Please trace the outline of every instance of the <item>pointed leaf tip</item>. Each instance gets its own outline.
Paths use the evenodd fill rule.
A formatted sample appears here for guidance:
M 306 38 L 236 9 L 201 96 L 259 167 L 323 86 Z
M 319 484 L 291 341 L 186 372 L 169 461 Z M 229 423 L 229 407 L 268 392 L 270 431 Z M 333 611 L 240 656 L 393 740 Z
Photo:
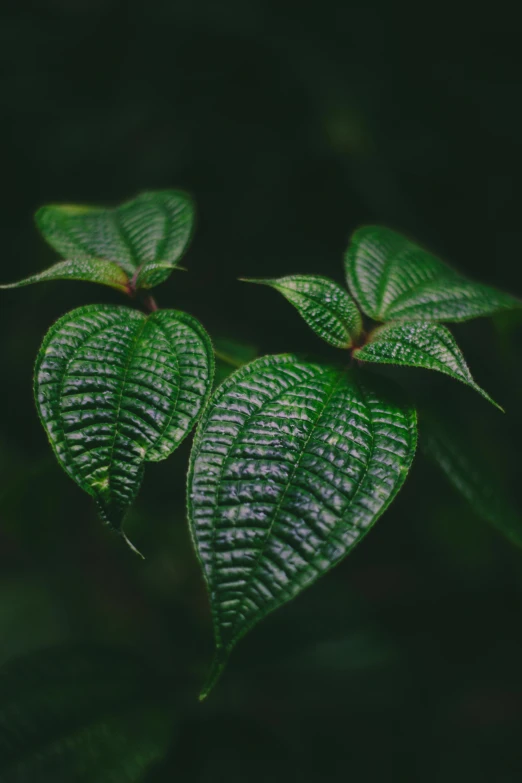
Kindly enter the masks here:
M 220 679 L 226 667 L 230 653 L 229 651 L 223 648 L 218 648 L 216 651 L 213 659 L 204 685 L 198 697 L 200 702 L 202 702 L 206 700 Z
M 450 331 L 440 324 L 418 321 L 408 322 L 400 321 L 389 323 L 376 329 L 370 334 L 369 339 L 362 347 L 354 350 L 354 357 L 361 361 L 366 362 L 407 366 L 439 371 L 470 386 L 493 405 L 503 412 L 502 408 L 474 380 L 462 353 Z
M 356 304 L 342 287 L 330 279 L 317 275 L 293 275 L 276 279 L 240 278 L 246 282 L 270 286 L 278 291 L 292 304 L 315 333 L 324 340 L 335 347 L 345 349 L 350 348 L 362 331 L 362 320 Z
M 129 278 L 123 269 L 116 264 L 98 259 L 93 259 L 83 260 L 71 260 L 59 262 L 42 272 L 13 283 L 0 285 L 0 289 L 14 289 L 37 283 L 58 280 L 68 280 L 89 282 L 103 284 L 125 293 L 129 293 Z

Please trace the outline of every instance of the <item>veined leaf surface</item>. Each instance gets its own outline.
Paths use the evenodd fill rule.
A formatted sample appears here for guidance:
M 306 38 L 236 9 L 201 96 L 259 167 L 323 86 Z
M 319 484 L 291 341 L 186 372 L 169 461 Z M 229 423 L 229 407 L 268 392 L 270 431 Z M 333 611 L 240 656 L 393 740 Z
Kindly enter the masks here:
M 36 218 L 37 224 L 41 232 L 50 245 L 68 260 L 108 262 L 122 268 L 132 289 L 150 288 L 166 280 L 181 258 L 190 240 L 194 219 L 194 205 L 189 195 L 179 190 L 146 192 L 114 209 L 74 205 L 48 205 L 37 211 Z
M 437 258 L 397 232 L 378 226 L 368 226 L 355 231 L 345 256 L 345 270 L 349 288 L 365 314 L 378 321 L 384 321 L 401 319 L 458 322 L 481 316 L 486 316 L 500 311 L 522 307 L 522 301 L 486 285 L 470 281 Z
M 0 285 L 0 289 L 9 289 L 22 287 L 35 283 L 56 280 L 76 280 L 103 284 L 124 292 L 129 292 L 129 277 L 121 267 L 114 263 L 97 259 L 84 259 L 86 260 L 65 261 L 59 262 L 43 272 L 31 276 L 11 284 Z
M 446 327 L 438 324 L 414 321 L 390 323 L 376 329 L 371 333 L 369 341 L 362 347 L 354 350 L 353 356 L 361 361 L 423 368 L 442 372 L 470 386 L 494 405 L 502 410 L 494 400 L 474 381 L 463 355 L 452 335 Z
M 294 275 L 275 279 L 244 279 L 248 282 L 268 285 L 280 292 L 288 301 L 292 303 L 307 323 L 317 335 L 332 345 L 339 348 L 349 348 L 362 331 L 362 321 L 358 308 L 345 290 L 331 279 L 316 275 Z
M 414 455 L 416 440 L 416 414 L 393 387 L 363 373 L 303 362 L 293 355 L 266 356 L 237 371 L 216 391 L 198 429 L 191 459 L 188 487 L 191 529 L 210 594 L 217 650 L 215 666 L 202 698 L 208 693 L 236 642 L 268 613 L 287 602 L 343 558 L 383 513 L 404 482 Z
M 95 499 L 103 519 L 117 529 L 141 484 L 144 462 L 164 459 L 175 449 L 192 428 L 210 392 L 214 367 L 212 345 L 199 321 L 184 313 L 172 310 L 160 310 L 147 317 L 142 312 L 119 306 L 95 305 L 78 308 L 61 318 L 48 332 L 38 355 L 35 372 L 35 399 L 41 419 L 60 464 L 76 483 Z
M 137 783 L 144 780 L 152 765 L 164 756 L 171 743 L 176 727 L 176 716 L 164 697 L 165 681 L 145 662 L 123 649 L 89 648 L 53 648 L 35 652 L 5 665 L 0 671 L 0 780 L 4 783 L 46 782 L 61 783 Z

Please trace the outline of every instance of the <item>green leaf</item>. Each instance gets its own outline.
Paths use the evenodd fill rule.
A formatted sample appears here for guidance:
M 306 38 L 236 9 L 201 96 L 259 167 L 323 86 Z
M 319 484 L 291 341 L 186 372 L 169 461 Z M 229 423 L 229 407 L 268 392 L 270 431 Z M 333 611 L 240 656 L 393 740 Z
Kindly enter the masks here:
M 217 651 L 205 697 L 224 667 L 228 654 L 240 638 L 266 615 L 298 594 L 344 557 L 387 508 L 404 482 L 414 455 L 416 440 L 416 412 L 399 398 L 394 388 L 360 372 L 307 363 L 291 355 L 263 357 L 239 370 L 218 388 L 200 423 L 193 448 L 188 482 L 191 529 L 210 595 Z
M 438 324 L 415 321 L 407 322 L 391 323 L 376 329 L 370 334 L 368 342 L 360 348 L 354 350 L 353 355 L 360 361 L 418 367 L 442 372 L 470 386 L 499 409 L 503 410 L 474 380 L 455 340 L 447 328 Z
M 248 282 L 272 286 L 294 305 L 303 318 L 316 334 L 330 344 L 339 348 L 349 348 L 358 337 L 362 329 L 362 320 L 356 305 L 344 289 L 336 283 L 328 278 L 316 275 L 295 275 L 274 279 L 243 279 Z
M 453 270 L 436 257 L 398 233 L 383 227 L 368 226 L 355 231 L 345 256 L 345 269 L 349 288 L 365 314 L 378 321 L 403 319 L 459 322 L 481 316 L 486 316 L 504 310 L 521 308 L 522 301 L 488 286 L 472 282 Z
M 467 501 L 478 517 L 489 523 L 516 545 L 522 546 L 522 516 L 509 496 L 502 475 L 497 474 L 496 466 L 492 462 L 491 455 L 483 454 L 483 443 L 477 443 L 472 432 L 463 433 L 453 422 L 450 427 L 443 417 L 443 412 L 438 411 L 436 416 L 423 411 L 420 421 L 420 442 L 424 454 L 439 467 L 448 480 Z
M 177 265 L 188 245 L 192 231 L 194 219 L 194 207 L 191 197 L 183 191 L 166 191 L 144 192 L 134 199 L 114 209 L 71 205 L 51 205 L 41 208 L 36 215 L 37 225 L 48 243 L 64 257 L 74 261 L 105 261 L 118 266 L 125 272 L 127 280 L 132 289 L 150 288 L 166 280 Z
M 165 683 L 150 666 L 126 650 L 101 648 L 55 648 L 34 653 L 6 665 L 0 671 L 0 778 L 3 783 L 15 783 L 52 781 L 56 783 L 137 783 L 144 780 L 149 769 L 166 754 L 176 730 L 176 717 L 173 710 L 164 704 Z
M 122 268 L 112 262 L 102 261 L 98 259 L 90 259 L 86 260 L 63 261 L 56 264 L 43 272 L 29 277 L 17 282 L 5 285 L 0 285 L 0 289 L 9 289 L 23 287 L 34 283 L 66 279 L 98 283 L 103 284 L 124 292 L 129 293 L 129 278 Z
M 214 367 L 212 347 L 207 334 L 197 320 L 182 312 L 171 310 L 160 310 L 147 317 L 142 312 L 119 306 L 96 305 L 78 308 L 60 319 L 48 332 L 38 355 L 35 372 L 35 397 L 39 414 L 59 462 L 74 481 L 95 499 L 103 519 L 118 530 L 125 512 L 136 496 L 141 482 L 145 461 L 157 461 L 168 457 L 190 431 L 201 411 L 210 392 Z

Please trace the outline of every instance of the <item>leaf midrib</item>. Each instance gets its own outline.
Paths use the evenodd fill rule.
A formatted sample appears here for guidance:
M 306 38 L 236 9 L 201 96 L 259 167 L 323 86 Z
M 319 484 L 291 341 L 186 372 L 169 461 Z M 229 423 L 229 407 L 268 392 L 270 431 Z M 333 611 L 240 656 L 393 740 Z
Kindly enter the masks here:
M 236 612 L 236 619 L 230 633 L 232 640 L 227 646 L 230 647 L 236 644 L 242 634 L 236 635 L 237 627 L 240 620 L 240 616 L 246 600 L 248 592 L 258 572 L 267 542 L 269 539 L 285 499 L 288 491 L 304 457 L 307 447 L 327 408 L 337 388 L 345 376 L 340 371 L 332 384 L 327 397 L 321 405 L 321 411 L 312 425 L 311 429 L 302 447 L 301 452 L 292 470 L 282 494 L 274 510 L 271 520 L 267 529 L 263 546 L 260 548 L 245 585 L 241 602 Z M 249 623 L 255 623 L 260 614 L 258 609 L 250 619 Z M 273 398 L 270 403 L 274 402 Z

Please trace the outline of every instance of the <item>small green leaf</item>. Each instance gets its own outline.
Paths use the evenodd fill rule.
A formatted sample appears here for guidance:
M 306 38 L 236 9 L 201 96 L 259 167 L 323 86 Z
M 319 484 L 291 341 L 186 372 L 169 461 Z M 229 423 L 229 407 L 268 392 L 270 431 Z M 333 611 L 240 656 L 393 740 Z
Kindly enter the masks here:
M 74 261 L 104 261 L 114 263 L 125 272 L 128 281 L 133 289 L 150 288 L 166 280 L 185 252 L 191 236 L 194 219 L 194 208 L 192 200 L 188 194 L 175 190 L 146 192 L 114 209 L 71 205 L 51 205 L 41 208 L 36 215 L 37 225 L 48 243 L 64 257 Z
M 378 321 L 405 319 L 457 322 L 506 310 L 522 308 L 522 301 L 488 286 L 470 281 L 449 267 L 436 257 L 395 231 L 376 226 L 368 226 L 355 231 L 345 256 L 345 269 L 349 288 L 365 314 Z
M 470 386 L 499 409 L 503 410 L 474 380 L 455 340 L 447 328 L 438 324 L 414 321 L 393 323 L 375 329 L 370 335 L 369 341 L 362 347 L 354 350 L 353 354 L 359 361 L 423 368 L 442 372 Z
M 36 274 L 17 282 L 5 285 L 0 285 L 0 289 L 7 289 L 23 287 L 34 283 L 66 279 L 104 284 L 124 292 L 129 292 L 129 278 L 123 269 L 116 264 L 98 259 L 89 259 L 85 260 L 65 261 L 59 262 L 43 272 Z
M 59 462 L 70 477 L 96 500 L 102 519 L 119 530 L 125 512 L 136 496 L 141 482 L 145 461 L 157 461 L 168 457 L 191 430 L 210 392 L 214 367 L 212 347 L 207 334 L 197 320 L 184 313 L 171 310 L 160 310 L 149 316 L 125 307 L 97 305 L 78 308 L 60 319 L 48 332 L 38 355 L 35 372 L 35 398 L 40 417 Z
M 307 363 L 290 354 L 259 359 L 237 371 L 218 388 L 200 423 L 192 452 L 188 483 L 191 529 L 210 595 L 217 651 L 209 682 L 202 694 L 204 698 L 223 669 L 230 651 L 244 634 L 270 612 L 293 598 L 338 562 L 353 548 L 390 504 L 404 482 L 414 455 L 416 440 L 416 413 L 387 383 L 359 372 Z
M 93 648 L 54 648 L 41 650 L 9 663 L 0 670 L 0 778 L 3 783 L 45 782 L 62 783 L 138 783 L 145 780 L 152 767 L 166 755 L 176 731 L 176 715 L 164 697 L 166 679 L 157 674 L 154 668 L 125 649 Z
M 344 289 L 336 283 L 328 278 L 316 275 L 295 275 L 274 279 L 243 279 L 248 282 L 272 286 L 294 305 L 303 318 L 316 334 L 330 344 L 339 348 L 349 348 L 358 337 L 362 329 L 361 317 L 356 305 Z
M 453 422 L 450 427 L 443 419 L 443 412 L 438 411 L 436 416 L 423 412 L 420 421 L 420 444 L 425 455 L 440 468 L 448 480 L 467 501 L 478 517 L 489 523 L 516 545 L 522 546 L 522 515 L 512 502 L 501 475 L 497 475 L 496 467 L 483 452 L 484 445 L 473 438 L 473 432 L 462 433 L 462 426 L 458 430 Z

